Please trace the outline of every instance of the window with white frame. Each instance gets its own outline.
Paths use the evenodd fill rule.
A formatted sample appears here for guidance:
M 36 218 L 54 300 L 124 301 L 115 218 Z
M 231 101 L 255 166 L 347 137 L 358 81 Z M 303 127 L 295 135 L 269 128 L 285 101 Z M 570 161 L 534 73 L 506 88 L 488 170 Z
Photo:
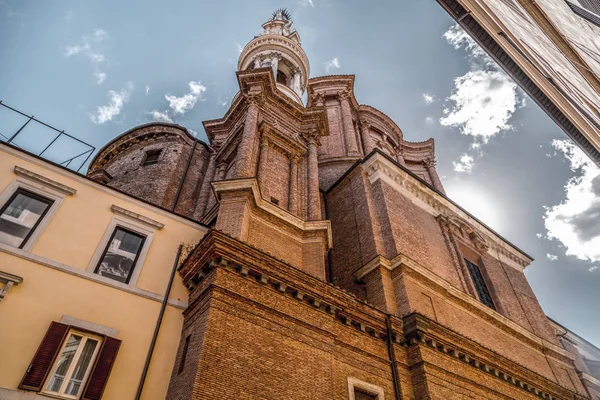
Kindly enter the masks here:
M 101 337 L 71 330 L 66 339 L 46 382 L 43 392 L 67 398 L 78 398 L 84 386 L 96 359 L 102 341 Z
M 54 201 L 22 188 L 18 188 L 0 210 L 0 242 L 16 247 L 21 248 L 24 246 L 46 214 Z
M 115 205 L 110 207 L 114 214 L 99 244 L 88 265 L 87 271 L 119 283 L 135 286 L 156 231 L 165 227 L 162 223 L 123 208 Z
M 66 196 L 72 196 L 76 194 L 76 189 L 70 187 L 18 166 L 14 166 L 14 172 L 16 177 L 0 194 L 0 244 L 16 247 L 28 252 L 32 247 Z
M 97 274 L 110 278 L 123 283 L 129 283 L 144 244 L 146 236 L 120 226 L 117 226 L 114 230 L 112 235 L 94 272 Z

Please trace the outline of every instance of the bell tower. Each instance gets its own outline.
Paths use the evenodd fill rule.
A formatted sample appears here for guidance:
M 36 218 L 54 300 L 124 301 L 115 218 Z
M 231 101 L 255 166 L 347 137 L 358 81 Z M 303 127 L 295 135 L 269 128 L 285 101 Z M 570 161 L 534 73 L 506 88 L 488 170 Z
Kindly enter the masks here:
M 323 106 L 304 107 L 301 96 L 305 93 L 309 71 L 308 59 L 301 47 L 298 33 L 291 29 L 292 21 L 288 10 L 278 9 L 263 26 L 263 33 L 249 42 L 240 54 L 237 75 L 240 90 L 233 99 L 231 106 L 223 118 L 204 122 L 204 128 L 210 140 L 212 152 L 201 192 L 205 194 L 195 213 L 202 221 L 231 236 L 279 258 L 293 266 L 321 279 L 325 279 L 325 261 L 327 252 L 331 245 L 331 231 L 329 222 L 323 219 L 323 204 L 319 187 L 318 148 L 322 137 L 328 134 L 327 114 Z
M 238 63 L 238 70 L 243 71 L 264 68 L 271 68 L 277 88 L 296 102 L 301 103 L 301 99 L 306 90 L 308 77 L 310 72 L 308 59 L 301 46 L 299 33 L 291 28 L 292 24 L 291 16 L 287 9 L 283 8 L 274 11 L 270 19 L 262 25 L 263 33 L 255 38 L 247 44 L 240 55 Z

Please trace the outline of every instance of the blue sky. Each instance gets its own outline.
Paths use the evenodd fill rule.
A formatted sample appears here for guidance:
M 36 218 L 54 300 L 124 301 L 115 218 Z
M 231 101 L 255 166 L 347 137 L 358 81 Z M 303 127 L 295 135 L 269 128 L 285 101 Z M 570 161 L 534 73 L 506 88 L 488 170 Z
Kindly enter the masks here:
M 435 138 L 438 170 L 449 196 L 536 259 L 525 272 L 547 314 L 596 344 L 600 344 L 600 319 L 597 315 L 600 293 L 600 211 L 600 180 L 598 169 L 585 160 L 557 126 L 460 31 L 435 1 L 286 0 L 250 2 L 229 0 L 213 1 L 64 1 L 0 0 L 0 97 L 2 101 L 98 147 L 130 127 L 157 119 L 168 119 L 194 130 L 200 139 L 206 138 L 200 121 L 222 117 L 237 89 L 235 70 L 240 49 L 262 30 L 260 26 L 276 8 L 287 7 L 291 12 L 310 61 L 312 77 L 330 74 L 356 74 L 356 97 L 360 103 L 372 105 L 389 115 L 402 129 L 406 140 L 418 141 Z M 20 123 L 0 109 L 0 133 L 8 134 Z M 25 143 L 25 136 L 21 145 L 40 146 L 44 143 Z M 47 131 L 29 133 L 49 136 Z

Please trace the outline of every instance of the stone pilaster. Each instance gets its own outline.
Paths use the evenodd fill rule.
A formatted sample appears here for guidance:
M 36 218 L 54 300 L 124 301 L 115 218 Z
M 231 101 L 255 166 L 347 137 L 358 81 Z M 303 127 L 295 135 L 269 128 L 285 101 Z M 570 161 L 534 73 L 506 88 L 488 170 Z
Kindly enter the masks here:
M 248 97 L 249 106 L 248 107 L 241 141 L 238 148 L 236 171 L 234 177 L 237 178 L 244 178 L 251 177 L 253 174 L 252 164 L 253 160 L 254 146 L 258 132 L 258 99 L 255 97 Z
M 342 92 L 340 95 L 340 101 L 342 112 L 343 127 L 346 146 L 346 150 L 348 155 L 360 155 L 357 142 L 356 135 L 354 128 L 350 104 L 350 94 L 346 92 Z
M 376 147 L 374 142 L 370 134 L 370 125 L 369 123 L 365 121 L 361 121 L 361 125 L 360 125 L 362 141 L 363 145 L 364 153 L 365 156 L 371 153 L 375 148 Z
M 298 214 L 298 166 L 299 160 L 297 156 L 292 156 L 290 160 L 290 170 L 289 185 L 289 189 L 288 210 L 293 214 Z
M 263 198 L 268 199 L 267 174 L 268 159 L 269 149 L 269 142 L 267 138 L 263 136 L 260 146 L 259 162 L 258 171 L 258 178 L 260 190 Z
M 212 190 L 210 186 L 210 183 L 213 178 L 215 173 L 216 163 L 216 159 L 217 151 L 211 148 L 212 152 L 210 155 L 209 161 L 205 175 L 203 180 L 199 198 L 197 207 L 194 213 L 194 218 L 199 219 L 203 216 L 206 211 L 210 195 L 212 194 Z
M 435 165 L 435 161 L 432 159 L 428 159 L 424 161 L 424 162 L 427 169 L 433 185 L 437 190 L 444 194 L 445 194 L 445 191 L 442 185 L 439 177 L 436 170 Z
M 404 167 L 406 167 L 406 163 L 404 157 L 404 151 L 401 146 L 398 150 L 396 157 L 397 157 L 397 161 Z
M 276 53 L 273 53 L 271 61 L 271 63 L 273 74 L 275 81 L 277 81 L 278 67 L 279 60 L 280 56 Z
M 316 133 L 314 134 L 305 135 L 307 142 L 308 153 L 307 160 L 307 187 L 307 191 L 308 221 L 321 220 L 321 211 L 319 193 L 318 168 L 317 148 L 318 144 L 318 137 Z
M 216 174 L 215 180 L 220 181 L 220 180 L 224 180 L 225 178 L 228 166 L 227 163 L 222 162 L 224 163 L 220 163 Z

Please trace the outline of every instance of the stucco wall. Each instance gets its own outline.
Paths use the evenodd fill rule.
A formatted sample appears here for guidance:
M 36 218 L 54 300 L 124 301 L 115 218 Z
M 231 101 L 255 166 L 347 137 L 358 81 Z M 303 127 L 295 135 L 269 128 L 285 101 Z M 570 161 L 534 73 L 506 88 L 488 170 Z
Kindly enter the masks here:
M 0 315 L 2 359 L 0 366 L 0 388 L 16 390 L 51 321 L 60 321 L 63 315 L 118 330 L 117 338 L 123 341 L 105 392 L 103 399 L 133 398 L 137 387 L 179 243 L 195 244 L 207 231 L 202 226 L 123 195 L 84 178 L 3 146 L 0 149 L 0 194 L 16 179 L 14 168 L 18 166 L 76 190 L 74 195 L 66 196 L 29 252 L 4 245 L 0 248 L 0 270 L 23 278 L 23 282 L 12 287 L 0 306 Z M 112 204 L 164 224 L 163 228 L 156 231 L 141 269 L 137 283 L 130 285 L 122 284 L 88 271 L 90 261 L 97 250 L 113 216 Z M 147 380 L 143 399 L 163 399 L 172 368 L 183 319 L 181 313 L 187 302 L 187 291 L 176 275 Z

